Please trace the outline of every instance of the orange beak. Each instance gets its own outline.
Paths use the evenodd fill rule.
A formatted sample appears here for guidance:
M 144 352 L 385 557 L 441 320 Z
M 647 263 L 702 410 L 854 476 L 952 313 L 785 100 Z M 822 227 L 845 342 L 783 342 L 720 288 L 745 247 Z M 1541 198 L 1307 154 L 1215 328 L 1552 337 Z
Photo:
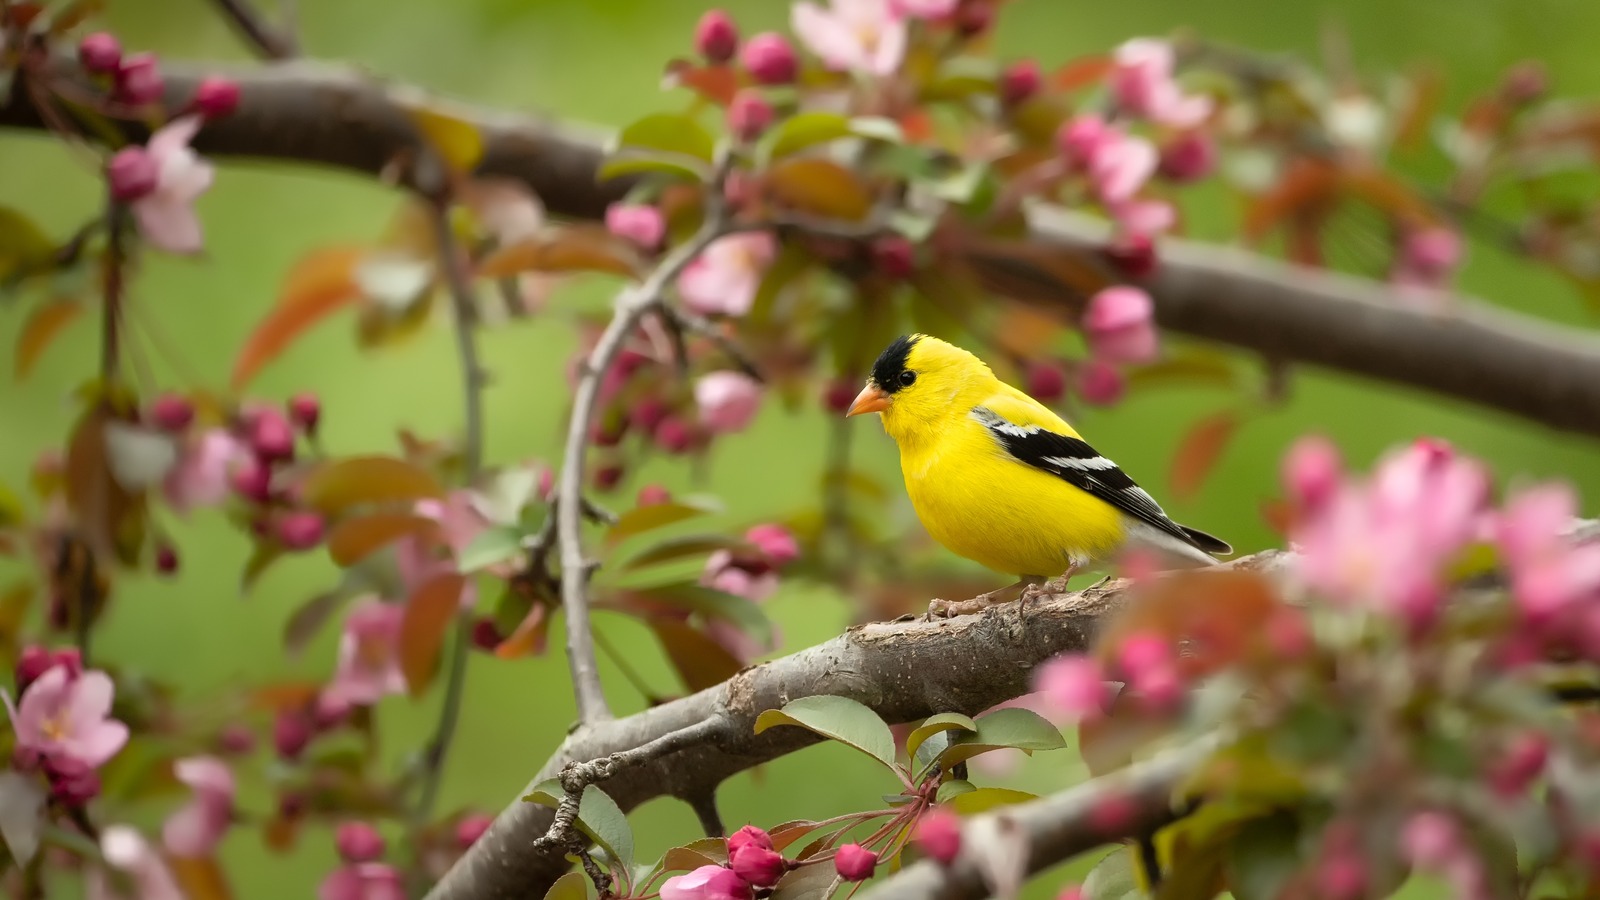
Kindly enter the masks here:
M 846 417 L 875 412 L 881 412 L 887 409 L 890 403 L 890 397 L 875 384 L 869 382 L 855 398 L 847 412 Z

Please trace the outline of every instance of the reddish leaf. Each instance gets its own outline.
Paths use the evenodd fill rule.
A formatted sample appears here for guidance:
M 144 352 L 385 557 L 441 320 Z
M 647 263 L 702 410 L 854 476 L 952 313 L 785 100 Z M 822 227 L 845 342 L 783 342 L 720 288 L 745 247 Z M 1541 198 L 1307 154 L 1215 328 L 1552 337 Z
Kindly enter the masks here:
M 1198 420 L 1181 441 L 1170 472 L 1171 487 L 1174 495 L 1186 500 L 1200 488 L 1211 471 L 1239 425 L 1239 416 L 1236 410 L 1225 410 Z
M 187 900 L 231 900 L 233 892 L 225 874 L 214 857 L 189 858 L 167 854 L 167 860 Z
M 499 659 L 513 659 L 523 656 L 542 654 L 546 648 L 550 623 L 549 609 L 544 604 L 535 602 L 516 627 L 512 634 L 496 646 L 493 654 Z
M 652 619 L 649 624 L 662 644 L 669 658 L 690 691 L 700 691 L 724 682 L 743 668 L 743 664 L 724 648 L 700 631 L 681 622 L 668 619 Z
M 283 854 L 292 850 L 297 840 L 301 818 L 291 817 L 280 814 L 274 816 L 262 829 L 262 838 L 265 845 L 275 853 Z
M 461 607 L 460 599 L 467 580 L 459 573 L 443 572 L 433 576 L 418 587 L 407 601 L 401 626 L 399 640 L 400 662 L 411 696 L 416 697 L 425 692 L 436 673 L 444 637 Z
M 295 610 L 285 624 L 283 638 L 285 649 L 291 657 L 298 655 L 322 627 L 352 596 L 351 591 L 335 589 L 315 595 Z
M 371 554 L 408 535 L 429 536 L 437 534 L 439 525 L 435 519 L 410 513 L 379 512 L 342 520 L 330 532 L 327 543 L 330 555 L 335 562 L 342 567 L 352 566 Z
M 67 452 L 64 485 L 67 503 L 85 540 L 97 556 L 107 559 L 117 559 L 128 565 L 136 564 L 143 541 L 145 503 L 142 494 L 133 494 L 120 485 L 112 472 L 106 434 L 107 423 L 118 418 L 103 406 L 97 404 L 81 418 L 70 439 Z
M 20 381 L 26 378 L 46 348 L 83 310 L 82 304 L 75 299 L 61 298 L 42 303 L 35 307 L 19 333 L 14 354 L 14 377 Z
M 1297 213 L 1329 205 L 1336 199 L 1341 186 L 1340 170 L 1325 160 L 1299 157 L 1288 165 L 1278 183 L 1252 200 L 1247 209 L 1243 229 L 1246 239 L 1251 242 L 1259 241 L 1274 228 L 1284 223 Z
M 1106 666 L 1113 667 L 1123 642 L 1132 635 L 1156 635 L 1174 647 L 1185 642 L 1179 665 L 1186 682 L 1201 678 L 1246 658 L 1262 640 L 1263 624 L 1271 619 L 1280 605 L 1275 585 L 1258 572 L 1236 569 L 1197 569 L 1183 572 L 1136 587 L 1134 596 L 1099 630 L 1093 653 Z
M 369 250 L 361 246 L 337 246 L 315 249 L 300 259 L 290 271 L 272 309 L 249 336 L 235 361 L 231 379 L 232 389 L 239 390 L 255 376 L 261 368 L 282 353 L 293 340 L 322 319 L 360 297 L 361 293 L 355 276 L 356 268 Z
M 604 272 L 629 277 L 636 277 L 643 262 L 634 247 L 601 227 L 592 225 L 570 225 L 553 234 L 524 240 L 493 251 L 478 266 L 477 275 L 484 278 L 501 278 L 527 271 L 536 271 L 546 273 L 589 272 Z
M 1423 143 L 1435 118 L 1444 94 L 1444 79 L 1440 70 L 1432 65 L 1415 70 L 1410 79 L 1410 92 L 1397 116 L 1395 132 L 1395 143 L 1398 147 L 1409 150 L 1419 148 Z
M 1397 221 L 1411 227 L 1423 227 L 1437 224 L 1440 220 L 1428 202 L 1412 187 L 1393 175 L 1376 168 L 1369 168 L 1349 173 L 1345 179 L 1350 192 L 1365 200 Z
M 337 516 L 361 504 L 410 502 L 423 499 L 444 497 L 444 489 L 432 474 L 409 462 L 389 456 L 371 455 L 344 458 L 322 466 L 310 474 L 302 484 L 302 496 L 306 504 L 330 516 Z
M 1287 536 L 1292 528 L 1295 520 L 1295 512 L 1292 504 L 1282 499 L 1269 499 L 1261 501 L 1260 510 L 1263 519 L 1274 532 L 1281 536 Z
M 729 105 L 738 88 L 738 77 L 734 69 L 728 66 L 700 66 L 684 59 L 673 59 L 667 65 L 664 77 L 664 87 L 684 87 L 693 91 L 702 98 L 722 107 Z
M 819 158 L 802 157 L 788 159 L 772 167 L 767 173 L 766 184 L 770 196 L 781 204 L 825 218 L 855 221 L 864 219 L 872 207 L 872 197 L 867 188 L 851 170 L 831 160 Z
M 1078 58 L 1063 65 L 1052 74 L 1051 80 L 1056 87 L 1064 91 L 1070 91 L 1095 84 L 1103 80 L 1113 67 L 1113 61 L 1110 56 L 1102 54 Z
M 324 684 L 317 681 L 290 681 L 258 687 L 249 693 L 250 704 L 256 708 L 274 712 L 297 710 L 305 708 L 320 694 Z

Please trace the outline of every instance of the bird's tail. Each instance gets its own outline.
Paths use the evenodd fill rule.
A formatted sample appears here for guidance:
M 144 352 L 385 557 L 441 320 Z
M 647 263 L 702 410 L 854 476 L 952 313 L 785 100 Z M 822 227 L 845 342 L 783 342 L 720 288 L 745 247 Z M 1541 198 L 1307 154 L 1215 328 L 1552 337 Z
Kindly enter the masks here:
M 1207 553 L 1215 555 L 1229 555 L 1233 553 L 1233 549 L 1230 544 L 1210 534 L 1188 526 L 1179 525 L 1195 545 Z

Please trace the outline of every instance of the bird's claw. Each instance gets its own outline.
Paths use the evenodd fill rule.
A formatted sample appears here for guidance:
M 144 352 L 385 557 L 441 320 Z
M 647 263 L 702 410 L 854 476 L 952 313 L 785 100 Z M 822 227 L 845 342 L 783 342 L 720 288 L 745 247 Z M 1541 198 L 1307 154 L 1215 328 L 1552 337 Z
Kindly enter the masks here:
M 940 598 L 935 598 L 929 601 L 928 608 L 921 621 L 930 622 L 936 619 L 945 619 L 950 617 L 950 603 Z

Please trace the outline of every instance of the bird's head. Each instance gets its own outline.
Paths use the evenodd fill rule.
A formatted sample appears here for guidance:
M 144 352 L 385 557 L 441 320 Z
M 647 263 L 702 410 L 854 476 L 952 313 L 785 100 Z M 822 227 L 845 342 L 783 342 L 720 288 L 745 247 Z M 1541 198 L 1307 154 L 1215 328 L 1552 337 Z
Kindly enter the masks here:
M 928 335 L 912 334 L 898 337 L 878 356 L 867 382 L 847 412 L 847 416 L 876 412 L 881 414 L 886 429 L 897 441 L 939 428 L 952 414 L 963 415 L 993 389 L 994 376 L 986 364 L 970 352 Z

